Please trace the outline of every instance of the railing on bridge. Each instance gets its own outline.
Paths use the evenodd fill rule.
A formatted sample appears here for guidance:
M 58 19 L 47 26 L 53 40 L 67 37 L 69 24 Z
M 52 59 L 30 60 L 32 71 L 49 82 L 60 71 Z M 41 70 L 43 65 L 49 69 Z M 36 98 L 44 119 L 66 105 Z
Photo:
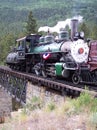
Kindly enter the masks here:
M 27 83 L 24 77 L 21 76 L 21 78 L 19 75 L 15 74 L 10 71 L 5 71 L 7 70 L 0 69 L 0 83 L 2 87 L 3 85 L 4 90 L 8 92 L 10 95 L 18 101 L 22 103 L 20 104 L 25 104 L 26 102 L 26 87 Z
M 58 92 L 60 91 L 63 95 L 67 95 L 71 93 L 73 93 L 71 94 L 77 96 L 81 93 L 79 92 L 83 92 L 88 91 L 84 89 L 85 87 L 85 86 L 84 84 L 82 88 L 69 85 L 67 85 L 63 83 L 61 83 L 47 79 L 46 79 L 39 77 L 29 74 L 22 73 L 14 71 L 11 70 L 5 67 L 0 67 L 0 83 L 9 94 L 22 104 L 24 105 L 26 103 L 27 97 L 27 91 L 28 93 L 27 89 L 30 87 L 27 86 L 29 82 L 33 84 L 37 84 L 38 87 L 45 87 L 53 89 L 58 91 Z M 97 96 L 97 92 L 91 91 L 90 93 L 95 96 L 96 94 Z

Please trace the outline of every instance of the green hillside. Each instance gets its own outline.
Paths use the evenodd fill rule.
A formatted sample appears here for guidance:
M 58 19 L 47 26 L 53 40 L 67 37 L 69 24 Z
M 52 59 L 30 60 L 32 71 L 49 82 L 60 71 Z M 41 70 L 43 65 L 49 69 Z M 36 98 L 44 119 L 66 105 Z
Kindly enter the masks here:
M 97 12 L 96 14 L 97 6 L 97 1 L 95 0 L 72 0 L 0 0 L 0 62 L 3 62 L 10 49 L 10 46 L 13 46 L 15 39 L 21 37 L 19 36 L 24 36 L 24 33 L 26 29 L 25 27 L 26 25 L 28 16 L 30 11 L 34 12 L 33 13 L 33 15 L 37 22 L 38 28 L 41 26 L 47 26 L 45 25 L 52 26 L 56 25 L 58 21 L 65 20 L 68 18 L 72 18 L 74 16 L 79 15 L 83 16 L 85 23 L 83 27 L 83 31 L 84 29 L 87 33 L 87 37 L 88 36 L 95 39 L 96 38 L 97 40 Z
M 15 30 L 20 32 L 24 27 L 27 17 L 29 11 L 33 11 L 34 16 L 36 19 L 38 23 L 38 26 L 45 25 L 47 25 L 52 26 L 56 24 L 58 20 L 64 20 L 67 18 L 74 17 L 72 16 L 78 15 L 82 15 L 86 21 L 97 22 L 97 18 L 96 11 L 97 4 L 96 0 L 87 0 L 89 1 L 83 0 L 59 0 L 61 1 L 55 0 L 48 0 L 50 1 L 44 0 L 8 0 L 0 0 L 0 22 L 1 24 L 0 28 L 2 29 L 1 27 L 5 27 L 4 30 L 4 31 L 8 31 L 7 30 L 6 28 L 10 28 L 10 31 L 12 28 L 12 31 Z M 8 24 L 7 25 L 7 26 L 4 25 Z

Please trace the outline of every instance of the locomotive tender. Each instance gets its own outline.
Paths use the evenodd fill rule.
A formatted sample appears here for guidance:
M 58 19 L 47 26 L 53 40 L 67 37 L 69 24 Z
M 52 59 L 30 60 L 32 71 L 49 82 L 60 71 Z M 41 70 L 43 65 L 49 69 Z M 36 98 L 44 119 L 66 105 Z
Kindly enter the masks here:
M 34 73 L 38 76 L 42 75 L 45 78 L 49 76 L 52 77 L 62 77 L 66 79 L 72 79 L 72 80 L 74 84 L 78 84 L 80 82 L 95 83 L 96 85 L 97 79 L 97 71 L 96 73 L 97 67 L 97 54 L 96 50 L 97 46 L 97 42 L 96 41 L 92 41 L 90 42 L 90 46 L 88 46 L 88 43 L 84 40 L 83 33 L 76 33 L 77 32 L 76 28 L 77 20 L 72 20 L 71 38 L 69 38 L 69 33 L 66 31 L 61 31 L 59 34 L 58 39 L 55 39 L 54 36 L 49 33 L 47 36 L 42 36 L 38 34 L 32 34 L 22 38 L 18 39 L 17 40 L 17 44 L 19 45 L 15 50 L 8 54 L 6 61 L 7 65 L 12 69 L 19 71 L 25 71 L 29 73 Z M 79 34 L 79 36 L 73 37 L 76 35 L 74 34 Z

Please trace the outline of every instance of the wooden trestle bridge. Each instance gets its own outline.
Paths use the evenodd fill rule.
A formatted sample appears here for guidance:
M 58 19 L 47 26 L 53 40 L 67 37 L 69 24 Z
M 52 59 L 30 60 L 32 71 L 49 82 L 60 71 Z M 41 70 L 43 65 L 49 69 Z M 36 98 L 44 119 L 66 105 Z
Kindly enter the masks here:
M 27 86 L 28 82 L 31 82 L 33 84 L 37 84 L 37 86 L 42 87 L 40 86 L 44 86 L 51 89 L 56 90 L 61 92 L 61 94 L 65 95 L 69 93 L 75 94 L 76 95 L 80 94 L 80 92 L 86 91 L 83 86 L 83 88 L 78 87 L 74 87 L 74 86 L 63 83 L 60 82 L 60 83 L 54 80 L 49 79 L 45 79 L 41 77 L 36 76 L 31 74 L 24 73 L 13 71 L 7 67 L 3 66 L 1 66 L 0 69 L 0 84 L 4 89 L 6 91 L 13 97 L 22 104 L 26 104 L 27 96 L 26 98 L 27 92 Z M 95 96 L 97 96 L 97 90 L 96 92 L 92 91 L 90 92 Z

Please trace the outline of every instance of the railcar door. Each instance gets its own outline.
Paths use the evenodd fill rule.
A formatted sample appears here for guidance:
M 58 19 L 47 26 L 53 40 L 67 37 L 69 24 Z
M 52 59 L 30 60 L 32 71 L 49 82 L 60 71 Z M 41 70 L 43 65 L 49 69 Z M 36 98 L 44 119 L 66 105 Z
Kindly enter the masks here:
M 90 46 L 89 57 L 88 62 L 90 66 L 91 71 L 95 70 L 96 68 L 97 70 L 97 40 L 93 41 L 90 42 Z

